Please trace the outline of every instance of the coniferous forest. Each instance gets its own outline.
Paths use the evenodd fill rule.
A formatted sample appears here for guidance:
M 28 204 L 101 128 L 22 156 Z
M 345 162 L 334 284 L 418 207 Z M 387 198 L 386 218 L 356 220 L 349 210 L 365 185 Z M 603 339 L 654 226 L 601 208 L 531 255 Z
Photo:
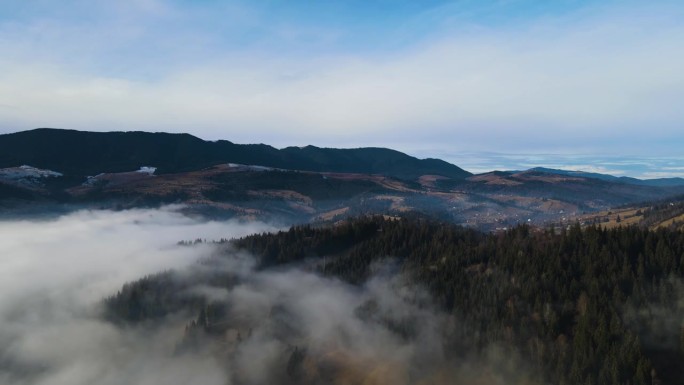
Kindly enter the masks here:
M 581 227 L 576 225 L 560 230 L 531 228 L 523 224 L 505 232 L 488 234 L 449 224 L 421 219 L 363 217 L 326 227 L 296 226 L 286 231 L 254 235 L 239 239 L 216 242 L 220 257 L 236 250 L 247 251 L 256 258 L 256 271 L 267 271 L 292 265 L 360 287 L 380 271 L 391 274 L 407 277 L 413 287 L 427 290 L 434 307 L 448 320 L 440 332 L 443 354 L 454 362 L 484 355 L 494 345 L 508 356 L 520 358 L 534 375 L 529 382 L 551 384 L 684 384 L 684 233 L 665 229 L 651 230 L 635 227 L 621 227 L 608 230 L 597 226 Z M 120 292 L 104 301 L 107 317 L 117 323 L 153 322 L 158 318 L 181 309 L 192 311 L 195 315 L 186 328 L 184 342 L 197 341 L 196 334 L 210 335 L 220 322 L 207 320 L 226 319 L 233 310 L 204 298 L 177 295 L 198 282 L 227 287 L 235 286 L 237 279 L 233 274 L 208 268 L 190 281 L 174 279 L 174 272 L 161 273 L 124 286 Z M 395 323 L 391 330 L 406 338 L 413 338 L 421 324 Z M 296 349 L 290 355 L 288 373 L 293 374 L 305 353 Z M 182 243 L 188 248 L 202 241 Z M 239 338 L 249 338 L 247 332 Z

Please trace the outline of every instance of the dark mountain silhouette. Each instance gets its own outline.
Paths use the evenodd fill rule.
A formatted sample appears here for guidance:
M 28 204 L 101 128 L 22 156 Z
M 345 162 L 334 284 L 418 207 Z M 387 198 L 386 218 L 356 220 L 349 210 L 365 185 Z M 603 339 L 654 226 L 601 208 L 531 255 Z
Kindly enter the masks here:
M 132 171 L 142 166 L 157 166 L 157 174 L 193 171 L 221 163 L 236 163 L 306 171 L 379 174 L 405 180 L 414 180 L 422 175 L 431 174 L 457 179 L 464 179 L 472 174 L 456 166 L 438 159 L 418 159 L 394 150 L 381 148 L 334 149 L 311 146 L 301 147 L 290 147 L 280 150 L 264 144 L 236 144 L 225 140 L 205 141 L 188 134 L 153 133 L 143 132 L 87 132 L 70 130 L 42 128 L 23 132 L 0 135 L 0 168 L 28 165 L 57 171 L 69 175 L 83 176 L 104 173 Z

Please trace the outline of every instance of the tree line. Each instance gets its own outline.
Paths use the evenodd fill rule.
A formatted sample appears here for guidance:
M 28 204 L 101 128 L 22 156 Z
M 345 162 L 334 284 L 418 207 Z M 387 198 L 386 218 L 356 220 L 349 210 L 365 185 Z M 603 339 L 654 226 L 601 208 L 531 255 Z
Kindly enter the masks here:
M 444 331 L 445 353 L 456 358 L 466 353 L 485 354 L 487 347 L 494 345 L 525 358 L 551 384 L 677 384 L 684 379 L 684 288 L 681 279 L 684 274 L 684 232 L 665 229 L 652 230 L 636 227 L 603 228 L 596 224 L 582 229 L 578 224 L 562 230 L 536 229 L 523 224 L 502 233 L 488 234 L 467 228 L 425 219 L 388 218 L 379 216 L 353 219 L 332 226 L 318 227 L 309 225 L 295 226 L 286 231 L 260 234 L 223 242 L 226 247 L 248 250 L 258 258 L 258 268 L 265 269 L 284 264 L 307 262 L 307 266 L 325 275 L 337 277 L 353 284 L 364 284 L 379 261 L 391 259 L 411 281 L 428 289 L 437 305 L 454 323 Z M 125 314 L 134 297 L 125 293 L 136 293 L 136 306 L 140 306 L 140 298 L 145 297 L 143 288 L 159 288 L 164 285 L 151 285 L 147 277 L 109 299 L 114 314 Z M 154 310 L 138 311 L 132 315 L 157 314 Z M 212 277 L 217 282 L 230 282 L 228 278 Z M 199 304 L 197 310 L 206 312 L 206 304 Z M 145 306 L 158 306 L 151 300 Z

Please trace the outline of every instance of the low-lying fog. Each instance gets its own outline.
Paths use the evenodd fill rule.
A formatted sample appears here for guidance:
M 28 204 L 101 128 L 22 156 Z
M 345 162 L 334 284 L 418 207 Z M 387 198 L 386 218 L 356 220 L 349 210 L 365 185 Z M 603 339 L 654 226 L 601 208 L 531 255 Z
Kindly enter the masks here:
M 172 355 L 161 355 L 183 335 L 177 330 L 159 329 L 160 335 L 142 339 L 133 332 L 125 332 L 99 319 L 95 309 L 103 298 L 116 292 L 124 283 L 162 270 L 182 268 L 211 253 L 212 246 L 180 247 L 175 244 L 181 240 L 230 238 L 274 229 L 265 223 L 200 222 L 181 215 L 171 208 L 161 210 L 99 211 L 80 211 L 50 221 L 0 221 L 0 383 L 9 385 L 30 383 L 57 385 L 98 384 L 224 384 L 223 370 L 210 360 L 184 358 L 181 366 Z
M 442 384 L 465 383 L 500 384 L 527 383 L 528 377 L 508 358 L 493 354 L 483 368 L 482 362 L 450 362 L 443 356 L 443 329 L 447 316 L 437 311 L 424 291 L 403 281 L 400 274 L 388 274 L 391 264 L 378 266 L 378 273 L 363 286 L 353 286 L 294 266 L 255 272 L 251 257 L 236 251 L 211 268 L 225 269 L 240 278 L 240 283 L 230 289 L 200 285 L 191 290 L 221 304 L 249 324 L 237 338 L 240 344 L 211 341 L 187 352 L 177 350 L 186 326 L 196 315 L 175 315 L 158 322 L 155 327 L 118 326 L 104 320 L 98 310 L 103 298 L 115 294 L 124 283 L 167 269 L 190 271 L 187 267 L 207 268 L 195 263 L 216 253 L 216 245 L 202 243 L 191 247 L 176 245 L 179 240 L 215 240 L 275 229 L 265 223 L 203 222 L 185 217 L 171 208 L 158 210 L 104 211 L 81 211 L 50 220 L 0 222 L 0 383 L 5 385 L 36 384 L 54 385 L 129 384 L 154 385 L 297 384 L 301 383 L 322 384 Z M 489 368 L 507 366 L 505 377 Z M 294 370 L 299 377 L 287 377 Z

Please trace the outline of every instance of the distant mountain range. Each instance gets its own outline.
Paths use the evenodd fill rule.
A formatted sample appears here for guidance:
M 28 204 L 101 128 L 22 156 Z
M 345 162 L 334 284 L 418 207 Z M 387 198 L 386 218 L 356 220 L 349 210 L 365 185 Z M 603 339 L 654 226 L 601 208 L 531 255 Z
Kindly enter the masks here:
M 536 167 L 527 171 L 534 171 L 552 174 L 574 176 L 578 177 L 598 179 L 611 182 L 648 186 L 664 187 L 671 186 L 680 186 L 684 185 L 684 178 L 673 177 L 673 178 L 641 179 L 623 176 L 621 177 L 605 174 L 580 171 L 575 171 L 563 170 L 540 167 Z
M 418 159 L 400 152 L 384 148 L 367 148 L 345 149 L 323 148 L 312 146 L 279 149 L 263 144 L 235 144 L 226 140 L 206 141 L 188 134 L 153 133 L 143 132 L 87 132 L 71 130 L 43 128 L 22 132 L 0 135 L 0 168 L 28 165 L 38 168 L 53 170 L 69 176 L 90 176 L 98 174 L 132 171 L 144 166 L 156 167 L 157 174 L 163 174 L 193 171 L 223 163 L 236 163 L 302 171 L 377 174 L 413 181 L 423 175 L 433 174 L 454 179 L 464 179 L 472 174 L 454 165 L 438 159 Z
M 584 220 L 587 214 L 610 210 L 622 205 L 666 199 L 684 195 L 684 181 L 678 178 L 643 180 L 591 173 L 539 168 L 523 171 L 497 171 L 474 175 L 454 165 L 438 159 L 418 159 L 394 150 L 381 148 L 335 149 L 310 146 L 279 149 L 266 145 L 242 145 L 224 141 L 206 141 L 187 134 L 132 132 L 112 132 L 104 133 L 49 129 L 36 130 L 0 135 L 0 216 L 42 215 L 46 212 L 84 208 L 129 208 L 181 203 L 192 213 L 220 218 L 274 219 L 283 223 L 332 221 L 363 214 L 419 215 L 491 230 L 501 229 L 522 222 L 540 224 Z

